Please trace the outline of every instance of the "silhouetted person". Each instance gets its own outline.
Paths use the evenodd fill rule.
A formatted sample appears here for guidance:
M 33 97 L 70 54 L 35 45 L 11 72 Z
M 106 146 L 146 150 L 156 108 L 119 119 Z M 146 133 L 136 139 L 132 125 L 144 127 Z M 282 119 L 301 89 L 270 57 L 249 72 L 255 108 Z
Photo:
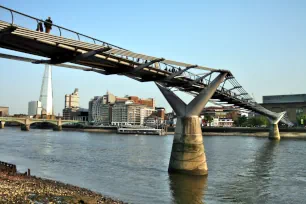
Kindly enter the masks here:
M 46 32 L 46 33 L 50 33 L 50 32 L 52 28 L 52 22 L 51 17 L 47 17 L 49 18 L 45 20 L 44 24 Z
M 40 22 L 37 24 L 37 28 L 36 31 L 44 32 L 43 31 L 43 26 L 42 22 Z

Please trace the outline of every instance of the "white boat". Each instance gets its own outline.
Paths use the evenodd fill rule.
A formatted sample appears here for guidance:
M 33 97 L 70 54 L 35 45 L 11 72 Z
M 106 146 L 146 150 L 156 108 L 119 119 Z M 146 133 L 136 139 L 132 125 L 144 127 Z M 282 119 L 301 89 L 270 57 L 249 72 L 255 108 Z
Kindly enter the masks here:
M 165 135 L 165 131 L 162 129 L 158 129 L 146 127 L 118 127 L 117 129 L 117 133 L 122 134 L 128 134 L 145 135 Z

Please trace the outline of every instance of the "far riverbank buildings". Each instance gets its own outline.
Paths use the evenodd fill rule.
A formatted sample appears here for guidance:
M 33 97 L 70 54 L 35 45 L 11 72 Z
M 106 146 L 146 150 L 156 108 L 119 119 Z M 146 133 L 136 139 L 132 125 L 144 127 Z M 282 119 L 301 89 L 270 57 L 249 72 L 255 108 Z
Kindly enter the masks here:
M 88 121 L 88 110 L 83 108 L 80 108 L 79 101 L 79 92 L 78 88 L 75 88 L 74 92 L 70 94 L 66 94 L 65 97 L 65 107 L 63 110 L 63 119 L 66 120 L 75 120 L 84 121 Z
M 112 125 L 116 126 L 129 125 L 144 125 L 145 121 L 155 110 L 155 101 L 153 98 L 143 99 L 138 98 L 140 97 L 135 96 L 117 97 L 112 94 L 108 92 L 103 96 L 95 96 L 89 103 L 89 121 L 96 125 Z
M 6 107 L 0 106 L 0 117 L 5 117 L 9 115 L 9 107 Z
M 290 121 L 291 121 L 296 124 L 297 122 L 297 118 L 302 115 L 306 115 L 306 94 L 296 94 L 292 95 L 279 95 L 263 96 L 263 102 L 261 105 L 266 108 L 274 112 L 281 112 L 286 111 L 288 115 Z

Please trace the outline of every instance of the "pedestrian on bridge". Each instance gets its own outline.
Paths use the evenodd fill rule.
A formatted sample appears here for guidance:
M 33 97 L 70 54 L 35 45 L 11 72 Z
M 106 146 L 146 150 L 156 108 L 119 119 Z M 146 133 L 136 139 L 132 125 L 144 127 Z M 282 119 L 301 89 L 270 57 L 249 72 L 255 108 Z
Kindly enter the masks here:
M 50 32 L 52 28 L 52 22 L 51 17 L 47 17 L 49 18 L 45 20 L 44 24 L 46 33 L 50 33 Z
M 44 32 L 43 31 L 43 26 L 42 22 L 40 22 L 37 24 L 37 28 L 36 31 Z

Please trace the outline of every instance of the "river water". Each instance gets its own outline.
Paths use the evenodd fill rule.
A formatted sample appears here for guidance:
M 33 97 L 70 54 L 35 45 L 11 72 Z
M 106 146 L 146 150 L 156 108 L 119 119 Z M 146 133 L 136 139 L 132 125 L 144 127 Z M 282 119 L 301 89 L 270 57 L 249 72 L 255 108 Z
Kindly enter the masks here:
M 167 170 L 172 144 L 173 136 L 148 136 L 122 135 L 106 133 L 60 132 L 55 132 L 51 130 L 44 130 L 32 129 L 28 132 L 24 132 L 17 128 L 6 127 L 5 129 L 0 129 L 0 160 L 16 164 L 20 172 L 30 168 L 32 174 L 42 177 L 53 179 L 91 189 L 102 194 L 132 203 L 246 203 L 306 203 L 306 140 L 282 140 L 278 142 L 270 142 L 267 138 L 224 136 L 218 136 L 204 137 L 209 173 L 208 177 L 187 176 L 179 175 L 169 175 Z

